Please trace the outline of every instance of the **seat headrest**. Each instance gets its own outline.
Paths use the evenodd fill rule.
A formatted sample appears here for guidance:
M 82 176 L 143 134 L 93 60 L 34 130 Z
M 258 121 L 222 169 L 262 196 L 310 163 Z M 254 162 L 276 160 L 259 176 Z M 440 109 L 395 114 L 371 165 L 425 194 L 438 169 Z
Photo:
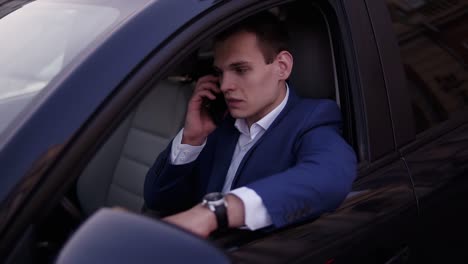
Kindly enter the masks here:
M 289 79 L 289 83 L 300 96 L 307 98 L 324 98 L 335 99 L 335 77 L 332 52 L 332 48 L 329 35 L 328 27 L 324 17 L 317 8 L 311 8 L 307 10 L 303 8 L 291 8 L 288 12 L 288 17 L 285 22 L 289 31 L 290 39 L 289 47 L 294 59 L 293 69 Z

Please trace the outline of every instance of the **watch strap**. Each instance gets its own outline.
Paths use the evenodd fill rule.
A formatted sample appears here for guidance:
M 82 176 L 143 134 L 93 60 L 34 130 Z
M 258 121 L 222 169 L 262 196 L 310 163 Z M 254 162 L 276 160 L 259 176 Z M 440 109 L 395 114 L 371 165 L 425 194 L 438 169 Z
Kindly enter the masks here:
M 218 227 L 217 229 L 221 231 L 227 230 L 228 229 L 228 225 L 227 208 L 224 203 L 222 205 L 214 206 L 214 213 L 216 217 Z

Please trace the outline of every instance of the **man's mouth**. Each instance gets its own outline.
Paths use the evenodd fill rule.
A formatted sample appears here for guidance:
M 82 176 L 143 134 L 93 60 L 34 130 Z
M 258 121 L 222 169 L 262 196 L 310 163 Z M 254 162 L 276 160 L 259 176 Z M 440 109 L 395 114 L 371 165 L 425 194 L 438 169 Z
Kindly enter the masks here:
M 239 106 L 242 102 L 243 101 L 239 99 L 230 98 L 226 99 L 227 106 L 228 105 L 230 108 L 234 107 L 234 108 Z

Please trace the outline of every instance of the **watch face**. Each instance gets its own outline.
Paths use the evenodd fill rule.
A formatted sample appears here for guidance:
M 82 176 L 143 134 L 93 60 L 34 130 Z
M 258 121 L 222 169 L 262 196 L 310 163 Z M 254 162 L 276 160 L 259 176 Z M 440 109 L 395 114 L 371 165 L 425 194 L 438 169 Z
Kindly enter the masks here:
M 214 193 L 210 193 L 205 195 L 204 200 L 209 202 L 212 201 L 216 201 L 220 200 L 224 198 L 224 195 L 221 193 L 216 192 Z

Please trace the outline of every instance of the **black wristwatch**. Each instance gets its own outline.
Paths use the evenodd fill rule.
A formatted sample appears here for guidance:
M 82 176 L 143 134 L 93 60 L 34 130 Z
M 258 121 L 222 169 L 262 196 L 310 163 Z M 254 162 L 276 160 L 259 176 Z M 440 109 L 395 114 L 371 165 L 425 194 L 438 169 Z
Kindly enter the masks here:
M 222 193 L 216 192 L 212 192 L 214 193 L 209 193 L 205 195 L 203 199 L 202 204 L 215 214 L 217 220 L 217 224 L 218 226 L 217 230 L 222 231 L 228 229 L 227 205 L 227 203 L 225 199 L 225 195 Z

